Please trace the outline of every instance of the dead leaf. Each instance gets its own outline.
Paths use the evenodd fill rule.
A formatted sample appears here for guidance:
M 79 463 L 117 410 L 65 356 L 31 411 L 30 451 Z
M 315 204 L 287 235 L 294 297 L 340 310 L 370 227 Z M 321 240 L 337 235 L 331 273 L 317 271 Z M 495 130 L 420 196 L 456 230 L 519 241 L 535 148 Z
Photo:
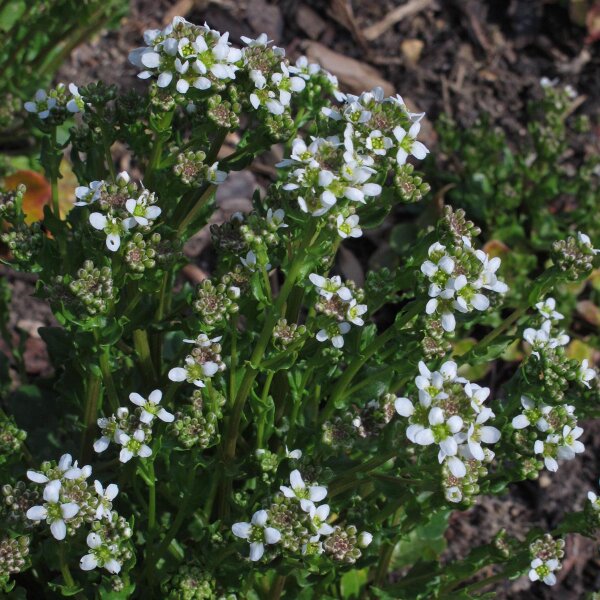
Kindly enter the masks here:
M 336 52 L 317 42 L 307 40 L 301 45 L 310 61 L 319 63 L 322 67 L 337 76 L 342 87 L 358 95 L 366 89 L 371 89 L 378 86 L 382 87 L 386 96 L 394 95 L 394 88 L 392 84 L 383 78 L 378 70 L 367 64 Z
M 401 46 L 401 50 L 404 57 L 409 65 L 414 66 L 418 63 L 424 46 L 424 41 L 417 39 L 407 39 L 402 41 Z
M 368 51 L 368 47 L 362 31 L 358 28 L 350 0 L 330 0 L 330 5 L 327 14 L 344 27 L 349 30 L 356 42 L 360 45 L 363 50 Z
M 23 210 L 25 214 L 27 223 L 30 224 L 43 219 L 43 207 L 51 201 L 51 185 L 42 174 L 31 170 L 22 170 L 5 177 L 4 184 L 7 190 L 15 190 L 19 185 L 23 184 L 27 188 L 23 198 Z
M 600 309 L 592 301 L 588 300 L 584 300 L 577 303 L 577 311 L 583 318 L 586 321 L 592 325 L 596 326 L 600 326 Z
M 296 19 L 296 23 L 300 29 L 302 29 L 311 39 L 315 40 L 319 38 L 325 30 L 328 24 L 320 17 L 318 13 L 308 6 L 302 3 L 297 9 L 295 15 Z
M 275 4 L 270 4 L 263 0 L 253 0 L 251 8 L 246 11 L 246 18 L 251 27 L 258 33 L 264 33 L 277 44 L 281 42 L 284 25 L 283 17 L 280 8 Z

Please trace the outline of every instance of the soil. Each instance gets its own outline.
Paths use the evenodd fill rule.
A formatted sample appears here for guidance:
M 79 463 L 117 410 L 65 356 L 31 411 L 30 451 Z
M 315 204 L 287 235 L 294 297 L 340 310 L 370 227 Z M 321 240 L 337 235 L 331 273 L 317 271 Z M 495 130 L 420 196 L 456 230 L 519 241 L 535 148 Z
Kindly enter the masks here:
M 337 0 L 284 0 L 276 3 L 265 0 L 177 0 L 132 0 L 130 14 L 117 30 L 102 32 L 97 38 L 75 50 L 56 80 L 84 84 L 98 79 L 125 86 L 144 86 L 127 60 L 128 51 L 141 44 L 145 29 L 162 26 L 177 13 L 195 22 L 207 21 L 214 29 L 230 31 L 232 40 L 264 31 L 293 58 L 304 52 L 321 54 L 334 74 L 348 57 L 358 62 L 351 63 L 355 81 L 339 72 L 342 87 L 355 92 L 356 79 L 366 88 L 371 81 L 403 95 L 411 106 L 426 113 L 431 122 L 445 112 L 466 128 L 483 112 L 489 113 L 493 125 L 501 126 L 517 144 L 527 125 L 526 105 L 539 91 L 539 79 L 544 76 L 572 85 L 584 99 L 578 110 L 598 120 L 600 89 L 600 54 L 597 43 L 591 44 L 585 28 L 577 24 L 567 2 L 536 0 L 511 0 L 487 3 L 482 0 L 380 0 L 376 2 Z M 446 559 L 464 556 L 474 546 L 488 542 L 501 527 L 518 537 L 535 525 L 550 530 L 567 510 L 582 507 L 589 489 L 596 489 L 600 466 L 600 422 L 585 424 L 586 453 L 555 474 L 544 472 L 538 481 L 512 486 L 506 497 L 481 499 L 471 510 L 453 515 L 447 535 L 449 546 Z M 586 592 L 600 589 L 600 561 L 595 542 L 574 535 L 567 540 L 566 557 L 557 585 L 551 588 L 521 580 L 492 586 L 497 598 L 521 600 L 539 598 L 569 600 L 583 597 Z M 30 297 L 34 284 L 30 277 L 11 278 L 13 293 L 11 327 L 32 328 L 31 323 L 52 324 L 53 318 L 45 304 Z M 355 255 L 376 252 L 379 239 L 372 236 L 360 252 L 344 251 L 341 268 L 359 281 L 364 270 L 364 258 Z M 187 251 L 196 264 L 186 271 L 189 278 L 201 279 L 209 266 L 203 257 L 210 240 L 202 231 Z M 221 193 L 219 219 L 249 200 L 250 181 Z M 393 10 L 408 3 L 416 10 L 378 34 L 373 30 Z M 426 132 L 426 143 L 435 151 L 435 134 L 431 126 Z M 264 180 L 270 169 L 257 166 L 254 182 Z M 40 369 L 33 359 L 27 369 Z M 326 55 L 319 43 L 334 52 Z

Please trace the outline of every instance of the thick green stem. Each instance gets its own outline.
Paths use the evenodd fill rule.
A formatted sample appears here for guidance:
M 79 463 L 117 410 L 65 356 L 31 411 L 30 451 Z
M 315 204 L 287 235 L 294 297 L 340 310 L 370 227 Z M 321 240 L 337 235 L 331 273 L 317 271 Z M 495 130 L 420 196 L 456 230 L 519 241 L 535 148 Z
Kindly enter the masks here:
M 264 408 L 268 397 L 271 385 L 275 372 L 273 371 L 269 371 L 264 385 L 261 400 L 261 408 L 263 412 L 260 415 L 257 429 L 256 448 L 261 449 L 263 448 L 264 438 L 264 434 L 266 423 L 267 412 Z
M 110 368 L 110 348 L 106 345 L 103 349 L 99 359 L 99 363 L 102 374 L 102 378 L 106 391 L 110 405 L 111 410 L 114 412 L 119 408 L 120 403 Z
M 93 372 L 89 372 L 86 387 L 86 396 L 83 421 L 84 421 L 84 430 L 82 438 L 81 455 L 81 459 L 83 463 L 87 462 L 91 455 L 92 441 L 96 431 L 97 425 L 96 421 L 99 408 L 101 393 L 101 378 Z
M 177 228 L 177 234 L 180 238 L 184 234 L 188 226 L 208 203 L 216 190 L 216 185 L 208 185 L 203 191 L 191 210 L 183 217 Z
M 286 581 L 286 575 L 278 575 L 272 585 L 268 596 L 269 600 L 279 600 L 285 587 Z
M 156 375 L 151 357 L 149 341 L 147 331 L 139 329 L 133 331 L 133 337 L 134 347 L 137 354 L 141 369 L 145 377 L 150 381 L 156 381 Z
M 60 221 L 60 211 L 58 189 L 58 165 L 55 165 L 52 170 L 50 179 L 51 185 L 51 196 L 53 215 Z M 57 140 L 57 128 L 55 125 L 52 130 L 52 149 L 53 157 L 58 145 Z

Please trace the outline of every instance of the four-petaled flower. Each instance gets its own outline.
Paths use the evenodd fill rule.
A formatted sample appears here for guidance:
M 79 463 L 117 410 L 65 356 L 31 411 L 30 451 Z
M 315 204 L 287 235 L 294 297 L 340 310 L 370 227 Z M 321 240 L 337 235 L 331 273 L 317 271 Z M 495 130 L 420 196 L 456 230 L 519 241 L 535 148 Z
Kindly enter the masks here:
M 244 522 L 235 523 L 232 527 L 233 534 L 238 537 L 247 540 L 250 545 L 250 553 L 249 557 L 251 561 L 257 561 L 261 559 L 264 553 L 266 544 L 277 544 L 281 539 L 281 535 L 280 531 L 267 525 L 268 519 L 268 514 L 266 510 L 260 510 L 254 513 L 250 523 Z

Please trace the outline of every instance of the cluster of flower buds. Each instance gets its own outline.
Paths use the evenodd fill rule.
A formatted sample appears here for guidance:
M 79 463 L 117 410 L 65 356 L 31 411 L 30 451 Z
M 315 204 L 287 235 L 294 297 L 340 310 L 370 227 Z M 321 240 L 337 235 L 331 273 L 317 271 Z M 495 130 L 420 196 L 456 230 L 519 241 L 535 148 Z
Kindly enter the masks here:
M 162 584 L 163 599 L 168 600 L 197 600 L 217 598 L 216 593 L 216 581 L 209 571 L 203 569 L 197 564 L 192 563 L 181 565 L 175 574 Z
M 234 535 L 248 541 L 250 545 L 250 560 L 255 561 L 260 560 L 265 552 L 265 545 L 280 543 L 285 550 L 292 552 L 301 551 L 305 555 L 328 553 L 336 560 L 351 563 L 356 561 L 361 555 L 359 548 L 368 546 L 372 539 L 371 534 L 365 532 L 357 536 L 356 527 L 334 527 L 328 523 L 331 508 L 326 504 L 317 505 L 327 496 L 327 488 L 317 484 L 306 483 L 298 469 L 290 473 L 290 486 L 280 486 L 281 495 L 276 497 L 269 510 L 260 510 L 255 513 L 250 523 L 235 523 L 232 528 Z
M 95 229 L 101 231 L 106 235 L 106 247 L 115 253 L 121 245 L 121 237 L 127 235 L 132 228 L 139 227 L 143 233 L 149 232 L 153 221 L 161 214 L 161 210 L 156 204 L 156 196 L 147 189 L 139 189 L 135 183 L 131 182 L 129 174 L 123 171 L 117 175 L 115 183 L 104 181 L 93 181 L 87 186 L 78 186 L 75 192 L 77 200 L 74 206 L 96 207 L 100 210 L 89 213 L 89 223 Z
M 591 271 L 595 256 L 600 253 L 600 249 L 595 249 L 589 237 L 585 233 L 578 232 L 576 237 L 572 236 L 565 240 L 561 240 L 554 242 L 551 253 L 551 257 L 555 265 L 568 277 L 573 280 L 577 280 Z
M 203 448 L 209 447 L 218 440 L 217 435 L 217 425 L 222 416 L 220 409 L 225 402 L 225 398 L 213 390 L 212 395 L 218 399 L 217 406 L 212 405 L 208 408 L 202 396 L 203 390 L 195 389 L 192 394 L 190 404 L 184 405 L 181 410 L 176 413 L 174 422 L 169 426 L 168 430 L 184 448 L 196 447 Z
M 27 112 L 34 115 L 43 122 L 53 126 L 62 124 L 70 114 L 78 113 L 84 110 L 84 103 L 77 87 L 72 82 L 68 87 L 61 83 L 55 88 L 47 92 L 43 89 L 38 89 L 32 101 L 24 102 L 24 107 Z
M 459 480 L 467 475 L 469 461 L 490 462 L 495 454 L 481 444 L 495 444 L 500 438 L 500 430 L 486 423 L 495 416 L 491 409 L 484 405 L 490 394 L 489 388 L 482 387 L 458 376 L 456 363 L 449 361 L 441 365 L 439 371 L 431 372 L 422 361 L 418 363 L 420 374 L 415 379 L 414 385 L 418 393 L 418 401 L 414 402 L 406 397 L 398 397 L 395 402 L 395 407 L 398 414 L 409 419 L 406 435 L 411 442 L 422 446 L 439 445 L 438 457 L 439 463 L 446 463 L 450 473 Z M 455 500 L 458 495 L 455 489 L 447 492 L 447 497 Z M 469 470 L 473 472 L 473 464 L 469 464 Z
M 6 415 L 0 411 L 0 466 L 19 455 L 27 435 L 25 431 L 18 428 L 13 418 Z
M 274 345 L 282 349 L 284 349 L 294 343 L 303 339 L 307 331 L 306 326 L 293 323 L 290 324 L 285 318 L 277 320 L 278 321 L 273 329 L 273 341 Z
M 11 575 L 14 575 L 24 570 L 28 562 L 30 540 L 29 536 L 24 535 L 15 538 L 9 537 L 3 537 L 0 541 L 0 592 L 9 592 L 9 580 Z
M 6 244 L 15 262 L 24 272 L 31 269 L 32 259 L 38 252 L 41 246 L 44 235 L 39 221 L 28 225 L 23 209 L 23 199 L 27 188 L 23 185 L 19 185 L 16 190 L 0 193 L 0 225 L 5 225 L 0 227 L 0 241 Z
M 109 446 L 111 441 L 121 446 L 119 457 L 120 462 L 126 463 L 134 457 L 147 458 L 152 455 L 152 450 L 148 445 L 152 437 L 152 426 L 155 418 L 166 423 L 172 423 L 175 417 L 160 405 L 162 398 L 162 391 L 157 389 L 151 392 L 147 399 L 134 392 L 129 395 L 130 401 L 137 407 L 133 414 L 125 407 L 120 407 L 117 412 L 109 417 L 102 417 L 96 422 L 101 430 L 101 437 L 94 444 L 94 450 L 98 453 L 104 452 Z
M 132 558 L 133 554 L 130 540 L 133 534 L 131 527 L 125 518 L 113 511 L 107 514 L 105 518 L 94 521 L 91 526 L 91 530 L 86 539 L 88 551 L 80 560 L 80 568 L 85 571 L 92 570 L 96 568 L 103 568 L 111 574 L 118 574 L 121 570 L 123 564 Z M 109 493 L 108 489 L 104 493 L 106 497 Z
M 491 258 L 482 250 L 474 250 L 469 237 L 464 236 L 459 243 L 448 247 L 438 242 L 431 245 L 428 251 L 428 259 L 421 264 L 421 271 L 427 280 L 429 300 L 426 307 L 427 315 L 440 315 L 443 329 L 447 332 L 453 332 L 456 326 L 455 311 L 468 314 L 474 310 L 481 311 L 487 310 L 491 303 L 485 291 L 503 294 L 508 290 L 507 284 L 498 279 L 496 273 L 502 261 L 499 257 Z
M 185 360 L 183 367 L 174 367 L 169 371 L 168 376 L 171 381 L 178 382 L 186 381 L 200 388 L 205 387 L 204 378 L 211 378 L 219 372 L 225 371 L 226 366 L 221 357 L 221 336 L 210 339 L 206 334 L 200 333 L 196 339 L 183 339 L 184 343 L 192 344 L 194 346 L 192 350 Z
M 226 172 L 219 170 L 219 163 L 215 162 L 211 165 L 204 164 L 206 153 L 202 151 L 188 151 L 177 156 L 177 163 L 174 167 L 174 172 L 182 181 L 186 185 L 192 187 L 199 187 L 206 183 L 218 185 L 224 182 L 227 176 Z
M 204 280 L 198 287 L 196 291 L 196 298 L 192 305 L 194 309 L 200 316 L 204 325 L 208 327 L 213 327 L 226 319 L 228 315 L 236 314 L 239 310 L 239 306 L 237 302 L 241 294 L 240 288 L 232 284 L 231 276 L 226 273 L 216 285 L 209 279 Z
M 37 485 L 30 482 L 19 481 L 14 485 L 8 484 L 2 485 L 2 493 L 4 506 L 3 515 L 5 515 L 9 524 L 16 526 L 20 529 L 24 528 L 29 530 L 32 526 L 32 522 L 28 520 L 26 515 L 28 510 L 33 506 L 39 503 L 41 496 Z
M 115 291 L 113 287 L 112 271 L 109 265 L 101 268 L 96 267 L 91 260 L 86 260 L 83 265 L 76 273 L 77 278 L 72 280 L 68 284 L 68 289 L 75 298 L 78 308 L 83 309 L 78 312 L 87 312 L 90 316 L 106 314 L 110 309 L 113 303 Z M 68 279 L 64 276 L 57 276 L 55 281 L 58 286 L 64 285 Z
M 351 282 L 344 286 L 339 275 L 327 278 L 312 272 L 309 277 L 312 284 L 316 287 L 319 297 L 316 307 L 317 311 L 323 313 L 327 319 L 328 324 L 317 332 L 316 339 L 320 342 L 331 340 L 332 345 L 338 349 L 344 346 L 344 335 L 350 331 L 352 324 L 360 327 L 364 325 L 364 321 L 362 317 L 368 310 L 367 305 L 359 303 L 365 298 L 362 290 L 357 290 Z
M 533 542 L 529 548 L 532 559 L 528 578 L 532 581 L 541 581 L 550 586 L 554 585 L 556 582 L 555 572 L 562 568 L 561 561 L 564 556 L 564 549 L 565 543 L 563 539 L 559 539 L 555 540 L 550 534 L 545 534 L 543 537 Z
M 84 523 L 90 524 L 92 530 L 86 538 L 91 552 L 81 559 L 81 569 L 88 570 L 100 566 L 112 573 L 120 572 L 122 562 L 118 559 L 123 552 L 118 552 L 113 542 L 99 535 L 98 531 L 111 530 L 113 523 L 123 519 L 113 512 L 112 503 L 119 491 L 116 484 L 109 484 L 105 489 L 99 481 L 95 480 L 93 486 L 86 483 L 92 472 L 91 466 L 79 467 L 69 454 L 64 454 L 56 465 L 47 461 L 41 465 L 40 471 L 29 470 L 26 477 L 36 484 L 44 486 L 42 496 L 43 502 L 28 509 L 26 515 L 28 519 L 36 523 L 44 521 L 50 525 L 50 531 L 56 540 L 64 540 L 67 535 L 74 535 L 77 529 Z M 130 529 L 127 537 L 131 537 Z

